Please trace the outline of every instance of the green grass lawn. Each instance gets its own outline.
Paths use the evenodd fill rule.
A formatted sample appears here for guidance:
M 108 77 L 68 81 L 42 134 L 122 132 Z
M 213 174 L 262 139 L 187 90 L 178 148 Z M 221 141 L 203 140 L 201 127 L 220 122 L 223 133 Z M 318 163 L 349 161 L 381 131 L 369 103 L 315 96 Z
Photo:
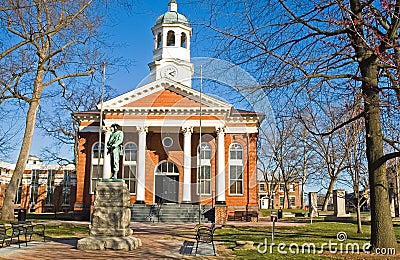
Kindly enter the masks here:
M 259 243 L 268 243 L 268 247 L 260 247 L 261 253 L 256 250 L 234 250 L 235 255 L 240 259 L 339 259 L 343 258 L 350 259 L 357 257 L 365 258 L 367 255 L 346 254 L 346 246 L 350 246 L 354 243 L 358 243 L 361 253 L 363 245 L 369 242 L 370 228 L 367 224 L 363 226 L 363 234 L 357 234 L 357 228 L 355 224 L 348 223 L 328 222 L 315 222 L 312 224 L 306 224 L 302 226 L 280 227 L 276 227 L 275 232 L 275 246 L 271 247 L 271 227 L 262 228 L 258 227 L 239 227 L 227 226 L 216 230 L 215 236 L 215 240 L 223 242 L 231 249 L 235 248 L 237 240 L 253 241 L 256 248 Z M 341 241 L 338 240 L 337 235 L 340 232 L 345 232 L 348 239 Z M 331 247 L 332 251 L 336 249 L 345 253 L 343 254 L 338 254 L 330 252 L 328 244 L 323 245 L 323 243 L 328 243 L 331 242 Z M 277 245 L 283 242 L 287 247 L 281 249 L 282 252 L 286 252 L 286 254 L 279 253 Z M 396 236 L 400 239 L 400 227 L 395 225 Z M 313 254 L 314 250 L 310 243 L 315 244 L 316 254 Z M 306 252 L 301 253 L 303 244 Z M 349 254 L 353 248 L 348 247 Z M 308 247 L 311 247 L 311 253 L 308 252 Z M 300 253 L 295 253 L 297 249 L 296 244 Z M 268 252 L 262 253 L 263 249 Z
M 44 221 L 42 220 L 41 219 L 40 223 L 45 223 L 45 233 L 46 237 L 57 238 L 73 238 L 78 237 L 78 238 L 87 236 L 89 233 L 89 229 L 88 224 L 83 224 L 75 223 L 77 224 L 67 223 L 55 223 L 51 222 L 47 223 L 44 222 L 51 221 L 51 220 Z M 6 224 L 6 227 L 8 227 L 7 234 L 11 235 L 12 231 L 9 222 L 1 222 Z M 38 221 L 32 221 L 34 225 Z M 35 234 L 34 239 L 36 236 Z

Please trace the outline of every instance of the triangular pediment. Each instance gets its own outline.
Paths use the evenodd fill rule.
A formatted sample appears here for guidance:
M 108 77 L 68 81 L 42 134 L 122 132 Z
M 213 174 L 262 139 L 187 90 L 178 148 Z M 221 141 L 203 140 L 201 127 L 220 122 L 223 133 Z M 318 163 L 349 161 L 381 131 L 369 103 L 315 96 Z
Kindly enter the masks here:
M 103 105 L 103 109 L 107 110 L 110 109 L 131 109 L 139 108 L 143 109 L 150 108 L 148 109 L 157 108 L 167 108 L 171 107 L 178 108 L 191 108 L 200 106 L 200 95 L 202 101 L 201 106 L 210 108 L 231 109 L 232 105 L 205 94 L 174 81 L 167 78 L 164 78 L 145 85 L 119 96 L 107 101 Z
M 175 92 L 169 89 L 163 89 L 159 91 L 146 96 L 125 105 L 123 107 L 199 107 L 201 102 L 198 102 L 182 95 Z

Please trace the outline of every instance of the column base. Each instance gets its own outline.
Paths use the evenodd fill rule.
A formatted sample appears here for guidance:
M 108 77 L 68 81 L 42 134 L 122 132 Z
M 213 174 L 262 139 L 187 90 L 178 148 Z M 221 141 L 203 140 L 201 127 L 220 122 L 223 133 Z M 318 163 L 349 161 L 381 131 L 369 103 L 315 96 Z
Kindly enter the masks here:
M 190 201 L 182 201 L 181 204 L 192 204 L 192 202 Z
M 138 200 L 134 203 L 137 204 L 145 204 L 145 202 L 141 200 Z
M 216 201 L 216 203 L 214 204 L 219 205 L 226 205 L 226 202 L 224 201 Z

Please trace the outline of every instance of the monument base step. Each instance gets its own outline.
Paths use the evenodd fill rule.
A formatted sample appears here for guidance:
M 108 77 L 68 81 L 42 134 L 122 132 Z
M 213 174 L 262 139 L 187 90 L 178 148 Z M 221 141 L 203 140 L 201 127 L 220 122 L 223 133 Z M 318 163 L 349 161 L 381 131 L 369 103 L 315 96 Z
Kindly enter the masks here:
M 334 216 L 336 215 L 328 216 L 324 217 L 324 221 L 329 222 L 349 222 L 351 223 L 357 220 L 353 217 L 348 214 L 347 215 L 341 216 Z
M 142 245 L 141 240 L 138 238 L 127 236 L 125 237 L 90 237 L 84 238 L 79 240 L 77 244 L 77 249 L 82 250 L 122 250 L 131 251 L 137 248 Z

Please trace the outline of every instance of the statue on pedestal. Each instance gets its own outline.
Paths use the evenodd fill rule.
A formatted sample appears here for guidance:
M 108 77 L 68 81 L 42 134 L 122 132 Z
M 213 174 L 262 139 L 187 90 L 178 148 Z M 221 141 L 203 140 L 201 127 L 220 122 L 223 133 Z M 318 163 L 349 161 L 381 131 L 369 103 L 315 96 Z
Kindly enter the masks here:
M 117 174 L 119 170 L 120 165 L 119 167 L 120 157 L 122 156 L 123 152 L 123 132 L 118 128 L 121 127 L 117 124 L 112 124 L 111 127 L 113 132 L 112 133 L 107 143 L 107 154 L 110 154 L 111 162 L 111 179 L 117 179 Z

